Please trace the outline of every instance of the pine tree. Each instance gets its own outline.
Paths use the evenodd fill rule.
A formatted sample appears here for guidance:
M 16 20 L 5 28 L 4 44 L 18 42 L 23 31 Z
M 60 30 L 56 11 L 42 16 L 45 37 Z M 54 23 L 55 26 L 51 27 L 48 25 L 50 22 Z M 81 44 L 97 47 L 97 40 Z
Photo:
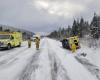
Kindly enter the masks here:
M 98 39 L 100 36 L 100 16 L 97 16 L 95 13 L 93 19 L 94 20 L 92 20 L 90 29 L 91 31 L 91 36 L 96 39 Z
M 78 21 L 74 20 L 72 28 L 72 33 L 71 31 L 72 36 L 77 36 L 79 33 L 79 25 Z
M 82 37 L 83 37 L 83 32 L 84 24 L 84 20 L 85 19 L 81 18 L 80 22 L 79 26 L 80 24 L 79 31 L 79 36 Z
M 68 26 L 67 30 L 66 28 L 67 36 L 68 37 L 72 36 L 71 35 L 71 30 L 72 30 L 70 26 Z
M 58 31 L 58 37 L 61 38 L 62 34 L 61 33 L 61 29 L 62 31 L 61 26 Z

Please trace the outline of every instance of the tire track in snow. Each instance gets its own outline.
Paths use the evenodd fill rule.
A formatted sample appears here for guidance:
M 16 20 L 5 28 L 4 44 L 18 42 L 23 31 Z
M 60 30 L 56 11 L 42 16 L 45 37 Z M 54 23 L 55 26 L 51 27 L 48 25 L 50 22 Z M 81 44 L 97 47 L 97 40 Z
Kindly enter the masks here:
M 31 61 L 30 60 L 30 64 L 29 62 L 28 64 L 20 76 L 21 77 L 17 80 L 31 80 L 31 75 L 34 71 L 35 73 L 35 70 L 39 67 L 38 63 L 38 59 L 40 54 L 40 52 L 36 51 L 38 52 L 34 54 Z M 34 77 L 35 79 L 35 74 Z
M 51 64 L 51 70 L 52 80 L 70 80 L 70 78 L 68 77 L 66 69 L 65 69 L 61 63 L 60 59 L 59 58 L 56 54 L 55 51 L 51 50 L 53 49 L 49 49 L 50 47 L 50 45 L 48 41 L 47 41 L 49 48 L 48 46 L 48 50 L 49 54 L 48 52 L 49 59 L 51 62 L 50 66 Z
M 57 80 L 58 67 L 57 63 L 53 55 L 49 54 L 48 53 L 49 60 L 51 63 L 50 62 L 51 70 L 51 74 L 52 80 Z
M 58 55 L 54 55 L 56 54 L 52 52 L 53 53 L 49 53 L 48 55 L 51 62 L 51 70 L 52 80 L 70 80 L 70 78 L 68 77 L 66 69 L 65 69 L 61 63 L 60 59 L 56 56 Z
M 76 60 L 83 65 L 86 69 L 90 71 L 92 75 L 95 75 L 98 80 L 100 80 L 100 69 L 95 65 L 90 62 L 88 62 L 90 61 L 85 58 L 82 58 L 78 56 L 75 56 Z
M 23 71 L 20 76 L 17 80 L 31 80 L 31 77 L 34 78 L 33 80 L 35 80 L 35 71 L 39 68 L 39 64 L 38 64 L 40 53 L 41 55 L 41 50 L 37 51 L 32 57 L 31 60 L 27 65 L 25 69 Z M 41 44 L 41 48 L 44 44 L 44 40 Z

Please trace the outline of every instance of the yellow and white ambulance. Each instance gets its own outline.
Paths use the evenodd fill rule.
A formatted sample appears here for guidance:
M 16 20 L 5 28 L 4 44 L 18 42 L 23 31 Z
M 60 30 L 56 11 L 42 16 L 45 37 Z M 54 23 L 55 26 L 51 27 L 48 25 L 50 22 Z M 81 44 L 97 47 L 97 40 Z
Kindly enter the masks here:
M 19 46 L 20 48 L 22 41 L 22 33 L 20 32 L 0 32 L 0 48 L 4 48 L 11 49 L 12 47 L 16 47 Z

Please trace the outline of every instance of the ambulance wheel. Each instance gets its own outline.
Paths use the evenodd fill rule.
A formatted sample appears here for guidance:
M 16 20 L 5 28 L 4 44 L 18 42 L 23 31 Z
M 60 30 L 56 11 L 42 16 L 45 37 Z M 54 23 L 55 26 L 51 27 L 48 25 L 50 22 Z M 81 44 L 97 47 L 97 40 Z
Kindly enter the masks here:
M 11 45 L 12 44 L 8 44 L 7 48 L 8 50 L 12 48 Z

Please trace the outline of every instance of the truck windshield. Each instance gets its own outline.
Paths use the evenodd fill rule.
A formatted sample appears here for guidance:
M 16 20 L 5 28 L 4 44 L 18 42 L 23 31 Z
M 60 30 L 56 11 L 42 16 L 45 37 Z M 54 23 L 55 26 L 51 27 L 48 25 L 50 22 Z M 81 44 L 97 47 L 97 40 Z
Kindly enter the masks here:
M 10 35 L 0 35 L 0 39 L 10 39 Z

